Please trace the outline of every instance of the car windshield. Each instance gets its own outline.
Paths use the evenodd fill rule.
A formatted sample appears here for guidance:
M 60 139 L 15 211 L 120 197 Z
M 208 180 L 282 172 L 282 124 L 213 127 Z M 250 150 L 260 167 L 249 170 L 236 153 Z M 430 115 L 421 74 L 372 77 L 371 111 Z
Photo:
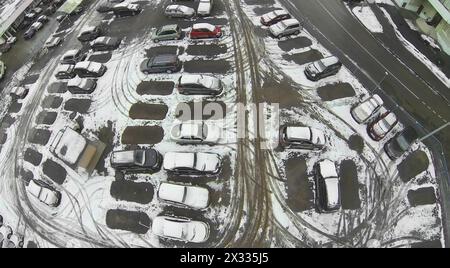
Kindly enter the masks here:
M 145 164 L 145 152 L 143 151 L 136 151 L 135 154 L 135 163 L 142 166 Z

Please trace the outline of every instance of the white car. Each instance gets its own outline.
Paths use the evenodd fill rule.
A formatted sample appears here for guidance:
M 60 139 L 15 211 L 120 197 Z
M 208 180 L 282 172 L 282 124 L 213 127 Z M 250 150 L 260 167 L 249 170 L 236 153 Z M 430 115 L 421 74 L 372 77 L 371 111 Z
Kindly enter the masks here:
M 278 38 L 284 37 L 285 36 L 296 35 L 300 34 L 302 28 L 299 21 L 295 19 L 287 19 L 279 22 L 269 27 L 269 30 L 273 37 Z
M 165 15 L 171 18 L 191 18 L 196 15 L 194 14 L 196 13 L 194 9 L 186 6 L 180 5 L 168 5 L 165 11 Z
M 327 213 L 333 212 L 339 210 L 341 206 L 341 200 L 340 181 L 335 163 L 329 160 L 322 160 L 314 166 L 315 171 L 316 197 L 316 204 L 319 211 Z
M 205 153 L 183 152 L 179 153 L 175 152 L 166 153 L 163 164 L 164 170 L 170 173 L 174 174 L 192 176 L 198 176 L 202 175 L 206 176 L 211 175 L 215 175 L 219 173 L 221 169 L 222 161 L 221 157 L 217 154 L 211 153 Z
M 382 99 L 381 99 L 379 95 L 375 94 L 370 98 L 363 102 L 358 105 L 351 110 L 351 114 L 355 121 L 359 123 L 360 124 L 367 123 L 381 108 L 384 103 Z
M 325 135 L 323 131 L 310 127 L 290 126 L 285 127 L 281 128 L 280 135 L 280 142 L 282 147 L 287 148 L 298 149 L 317 150 L 321 150 L 325 145 L 327 140 Z
M 171 138 L 178 143 L 183 144 L 216 144 L 219 140 L 221 136 L 221 129 L 214 125 L 208 124 L 204 122 L 184 122 L 179 124 L 174 125 L 171 131 Z
M 154 219 L 152 226 L 152 232 L 156 235 L 162 237 L 181 241 L 185 242 L 198 243 L 202 243 L 208 240 L 210 232 L 209 224 L 203 222 L 187 219 L 183 219 L 172 217 L 163 216 L 159 216 Z
M 389 132 L 391 132 L 394 127 L 398 124 L 398 120 L 396 116 L 393 112 L 388 111 L 382 114 L 368 126 L 367 130 L 369 135 L 373 140 L 378 141 L 382 140 Z
M 15 234 L 13 234 L 8 240 L 3 243 L 3 248 L 23 248 L 24 244 L 24 239 L 22 236 Z
M 194 209 L 204 209 L 208 207 L 209 203 L 209 193 L 208 189 L 200 187 L 192 186 L 186 186 L 177 184 L 167 183 L 162 183 L 159 188 L 158 192 L 158 196 L 163 202 L 167 202 L 178 206 L 186 207 Z
M 31 180 L 27 188 L 28 192 L 34 197 L 38 199 L 41 202 L 51 207 L 55 207 L 59 206 L 61 198 L 61 193 L 55 190 L 50 186 L 42 181 Z
M 45 48 L 50 49 L 48 48 L 53 48 L 57 46 L 62 43 L 62 38 L 58 37 L 51 36 L 49 39 L 48 38 L 44 45 Z
M 200 16 L 208 16 L 211 14 L 213 5 L 213 0 L 200 0 L 200 2 L 198 6 L 197 13 Z

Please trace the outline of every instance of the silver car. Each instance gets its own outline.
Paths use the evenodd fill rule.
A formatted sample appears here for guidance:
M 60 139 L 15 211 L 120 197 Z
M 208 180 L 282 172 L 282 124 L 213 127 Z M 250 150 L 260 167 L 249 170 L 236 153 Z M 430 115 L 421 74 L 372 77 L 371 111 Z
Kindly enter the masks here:
M 376 115 L 376 113 L 380 110 L 384 103 L 382 99 L 381 99 L 379 95 L 375 94 L 370 98 L 363 102 L 358 105 L 351 110 L 351 114 L 354 120 L 360 124 L 366 123 L 367 122 Z

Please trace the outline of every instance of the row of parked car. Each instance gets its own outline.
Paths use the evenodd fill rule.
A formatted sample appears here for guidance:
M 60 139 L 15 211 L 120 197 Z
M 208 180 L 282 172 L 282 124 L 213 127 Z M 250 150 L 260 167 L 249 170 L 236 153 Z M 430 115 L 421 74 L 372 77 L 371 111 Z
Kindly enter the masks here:
M 0 248 L 23 248 L 24 244 L 24 240 L 23 236 L 13 232 L 13 229 L 9 226 L 4 223 L 2 215 L 0 215 Z

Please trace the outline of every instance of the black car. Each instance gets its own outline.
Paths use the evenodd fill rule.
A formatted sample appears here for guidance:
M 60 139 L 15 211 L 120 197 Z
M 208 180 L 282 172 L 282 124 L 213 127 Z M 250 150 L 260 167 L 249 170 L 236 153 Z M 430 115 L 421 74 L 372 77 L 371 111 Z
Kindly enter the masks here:
M 47 23 L 49 20 L 49 18 L 45 15 L 41 15 L 41 17 L 40 15 L 36 21 L 41 22 L 43 24 Z
M 59 79 L 70 79 L 75 77 L 76 75 L 74 71 L 74 69 L 75 65 L 72 65 L 64 64 L 59 66 L 56 72 L 55 77 Z
M 141 171 L 157 172 L 161 169 L 163 158 L 161 154 L 157 151 L 153 149 L 137 149 L 139 150 L 117 151 L 112 153 L 110 160 L 112 167 L 119 170 L 136 172 Z
M 141 13 L 142 9 L 139 5 L 135 4 L 119 4 L 113 7 L 113 9 L 114 15 L 118 17 L 132 16 L 139 15 L 137 14 Z
M 90 46 L 93 51 L 107 51 L 117 49 L 120 45 L 121 41 L 119 38 L 111 37 L 100 37 L 91 42 Z
M 140 68 L 141 70 L 144 74 L 157 73 L 172 73 L 177 72 L 181 70 L 181 63 L 179 60 L 177 55 L 169 54 L 165 54 L 163 55 L 155 56 L 149 59 L 144 60 L 141 64 Z
M 385 144 L 384 149 L 386 153 L 389 157 L 390 159 L 394 160 L 402 156 L 405 152 L 409 150 L 411 146 L 419 137 L 418 133 L 416 131 L 413 127 L 407 127 L 406 129 L 399 133 Z
M 316 195 L 315 197 L 316 201 L 316 206 L 317 210 L 321 213 L 331 213 L 336 211 L 341 208 L 341 198 L 340 181 L 339 176 L 337 172 L 337 168 L 335 164 L 329 160 L 322 160 L 314 165 L 314 175 Z
M 31 27 L 24 33 L 23 37 L 25 40 L 29 40 L 29 39 L 33 38 L 36 33 L 36 32 L 35 28 Z
M 342 64 L 337 57 L 333 56 L 331 56 L 317 61 L 310 64 L 305 68 L 304 72 L 307 78 L 312 81 L 317 81 L 324 78 L 334 75 L 338 73 L 342 66 Z

